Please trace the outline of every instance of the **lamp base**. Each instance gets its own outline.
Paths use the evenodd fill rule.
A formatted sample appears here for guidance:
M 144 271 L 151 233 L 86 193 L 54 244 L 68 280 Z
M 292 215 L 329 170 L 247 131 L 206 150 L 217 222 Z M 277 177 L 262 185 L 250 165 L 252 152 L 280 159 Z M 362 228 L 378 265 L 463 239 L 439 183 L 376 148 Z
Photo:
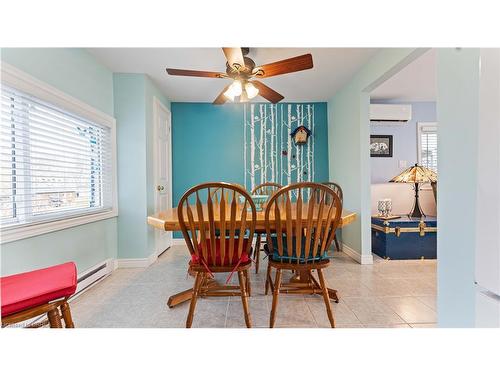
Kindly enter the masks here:
M 427 216 L 423 213 L 423 212 L 420 206 L 419 199 L 419 183 L 415 183 L 415 198 L 414 205 L 411 212 L 407 215 L 411 218 L 419 218 Z

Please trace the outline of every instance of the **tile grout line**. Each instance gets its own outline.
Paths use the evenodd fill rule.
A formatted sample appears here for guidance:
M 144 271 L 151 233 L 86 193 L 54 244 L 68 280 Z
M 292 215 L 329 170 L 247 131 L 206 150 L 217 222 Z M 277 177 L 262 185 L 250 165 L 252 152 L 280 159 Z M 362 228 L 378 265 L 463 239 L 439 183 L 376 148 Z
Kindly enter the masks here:
M 312 316 L 314 321 L 316 325 L 316 328 L 320 328 L 315 316 L 311 309 L 309 304 L 308 302 L 304 300 L 309 311 Z M 334 318 L 335 320 L 335 315 Z M 333 310 L 333 306 L 332 309 Z M 333 313 L 333 311 L 331 312 Z
M 225 328 L 227 328 L 227 323 L 229 308 L 230 300 L 231 300 L 229 296 L 228 298 L 226 308 L 225 316 L 224 327 Z

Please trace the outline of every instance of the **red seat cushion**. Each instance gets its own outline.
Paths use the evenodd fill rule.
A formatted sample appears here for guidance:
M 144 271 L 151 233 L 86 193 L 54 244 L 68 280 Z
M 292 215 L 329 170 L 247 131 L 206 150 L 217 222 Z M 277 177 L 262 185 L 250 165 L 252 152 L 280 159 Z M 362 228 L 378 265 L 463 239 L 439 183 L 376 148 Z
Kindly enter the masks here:
M 57 299 L 71 296 L 76 291 L 77 283 L 77 272 L 75 263 L 69 262 L 63 264 L 24 273 L 17 274 L 0 278 L 1 298 L 1 316 L 3 317 L 29 308 L 38 306 Z
M 220 266 L 234 266 L 241 262 L 245 262 L 249 260 L 249 256 L 246 252 L 246 248 L 248 244 L 249 239 L 246 238 L 242 239 L 234 239 L 234 246 L 233 255 L 232 259 L 229 259 L 229 238 L 225 238 L 225 254 L 223 262 L 221 262 L 221 239 L 217 238 L 215 241 L 216 249 L 215 248 L 216 261 L 215 265 Z M 211 254 L 211 246 L 210 239 L 206 240 L 208 254 L 207 259 L 202 259 L 208 266 L 214 265 Z M 193 254 L 192 259 L 192 263 L 197 264 L 201 264 L 202 262 L 201 256 L 202 252 L 202 247 L 201 243 L 198 245 L 199 257 Z M 239 245 L 239 241 L 243 241 L 242 248 L 242 252 L 241 257 L 238 257 L 237 250 Z

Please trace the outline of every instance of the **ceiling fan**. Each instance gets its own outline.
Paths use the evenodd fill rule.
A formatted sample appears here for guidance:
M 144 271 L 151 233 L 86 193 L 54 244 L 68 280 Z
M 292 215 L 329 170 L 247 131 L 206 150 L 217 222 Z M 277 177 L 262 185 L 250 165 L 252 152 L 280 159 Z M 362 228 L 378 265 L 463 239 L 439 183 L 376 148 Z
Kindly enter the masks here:
M 312 54 L 306 54 L 260 66 L 256 66 L 255 62 L 247 56 L 249 52 L 249 48 L 222 48 L 227 61 L 225 73 L 167 68 L 166 70 L 169 75 L 214 78 L 224 78 L 233 79 L 232 83 L 226 86 L 213 102 L 213 104 L 223 104 L 227 101 L 235 101 L 235 98 L 239 97 L 239 102 L 246 102 L 259 95 L 266 99 L 272 103 L 277 103 L 283 99 L 283 96 L 255 78 L 264 78 L 313 68 Z

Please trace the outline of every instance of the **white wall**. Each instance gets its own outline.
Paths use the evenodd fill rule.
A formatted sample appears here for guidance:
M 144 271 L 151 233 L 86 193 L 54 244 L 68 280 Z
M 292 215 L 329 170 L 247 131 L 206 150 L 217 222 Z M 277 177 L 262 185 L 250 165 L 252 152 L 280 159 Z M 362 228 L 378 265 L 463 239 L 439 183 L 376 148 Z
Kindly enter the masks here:
M 473 327 L 475 323 L 475 291 L 474 282 L 476 227 L 476 195 L 478 179 L 478 132 L 479 76 L 480 68 L 479 49 L 439 49 L 437 56 L 438 98 L 438 148 L 439 170 L 438 205 L 439 219 L 439 230 L 437 240 L 438 260 L 438 323 L 440 327 Z
M 478 150 L 477 218 L 476 223 L 477 236 L 476 241 L 476 282 L 481 286 L 500 296 L 500 201 L 499 197 L 500 189 L 500 49 L 481 49 L 481 65 L 478 142 L 480 146 Z

